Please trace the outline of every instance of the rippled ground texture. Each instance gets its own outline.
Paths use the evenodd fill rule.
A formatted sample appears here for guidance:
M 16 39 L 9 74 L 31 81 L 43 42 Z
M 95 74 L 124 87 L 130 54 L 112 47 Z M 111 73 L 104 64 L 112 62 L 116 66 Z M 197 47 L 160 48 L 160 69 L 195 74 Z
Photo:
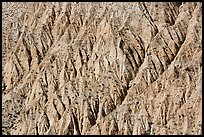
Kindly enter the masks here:
M 67 134 L 103 134 L 108 135 L 127 134 L 158 134 L 201 134 L 202 120 L 202 51 L 202 3 L 190 2 L 159 2 L 111 3 L 96 3 L 62 3 L 58 2 L 52 3 L 8 3 L 4 2 L 2 7 L 3 21 L 3 41 L 2 45 L 3 53 L 2 65 L 3 69 L 2 92 L 2 134 L 58 134 L 62 135 Z

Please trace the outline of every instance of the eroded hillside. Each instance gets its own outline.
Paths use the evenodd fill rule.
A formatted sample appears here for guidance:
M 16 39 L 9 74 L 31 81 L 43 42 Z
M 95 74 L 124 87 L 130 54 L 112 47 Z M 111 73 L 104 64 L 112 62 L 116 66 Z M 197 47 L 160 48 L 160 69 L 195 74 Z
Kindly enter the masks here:
M 37 134 L 41 135 L 52 134 L 68 135 L 77 134 L 82 135 L 87 134 L 124 135 L 135 134 L 202 134 L 202 57 L 202 3 L 190 2 L 171 2 L 167 3 L 163 2 L 134 2 L 128 3 L 124 2 L 90 3 L 65 3 L 61 2 L 49 3 L 27 3 L 3 3 L 3 53 L 2 108 L 2 134 Z

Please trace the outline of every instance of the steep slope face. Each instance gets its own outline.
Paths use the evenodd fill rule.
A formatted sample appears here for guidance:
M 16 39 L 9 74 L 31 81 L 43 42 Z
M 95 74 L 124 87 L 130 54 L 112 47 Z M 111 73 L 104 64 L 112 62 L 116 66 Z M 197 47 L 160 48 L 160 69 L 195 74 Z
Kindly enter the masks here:
M 125 134 L 201 134 L 202 106 L 202 35 L 202 3 L 152 3 L 137 2 L 133 3 L 64 3 L 56 2 L 54 3 L 3 3 L 3 59 L 2 106 L 3 134 L 38 134 L 42 135 L 53 134 L 106 134 L 110 135 Z

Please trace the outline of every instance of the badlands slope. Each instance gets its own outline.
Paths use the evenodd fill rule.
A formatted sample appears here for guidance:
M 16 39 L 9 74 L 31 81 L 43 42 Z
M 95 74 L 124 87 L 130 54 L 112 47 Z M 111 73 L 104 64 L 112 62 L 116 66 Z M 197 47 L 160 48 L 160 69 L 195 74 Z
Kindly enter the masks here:
M 50 3 L 37 2 L 33 3 L 12 3 L 4 2 L 2 9 L 3 18 L 2 71 L 2 134 L 26 134 L 45 135 L 49 134 L 60 135 L 86 134 L 121 135 L 133 135 L 188 134 L 202 134 L 202 27 L 202 3 L 190 2 L 142 2 L 92 3 L 88 2 L 82 3 L 64 3 L 60 2 Z

